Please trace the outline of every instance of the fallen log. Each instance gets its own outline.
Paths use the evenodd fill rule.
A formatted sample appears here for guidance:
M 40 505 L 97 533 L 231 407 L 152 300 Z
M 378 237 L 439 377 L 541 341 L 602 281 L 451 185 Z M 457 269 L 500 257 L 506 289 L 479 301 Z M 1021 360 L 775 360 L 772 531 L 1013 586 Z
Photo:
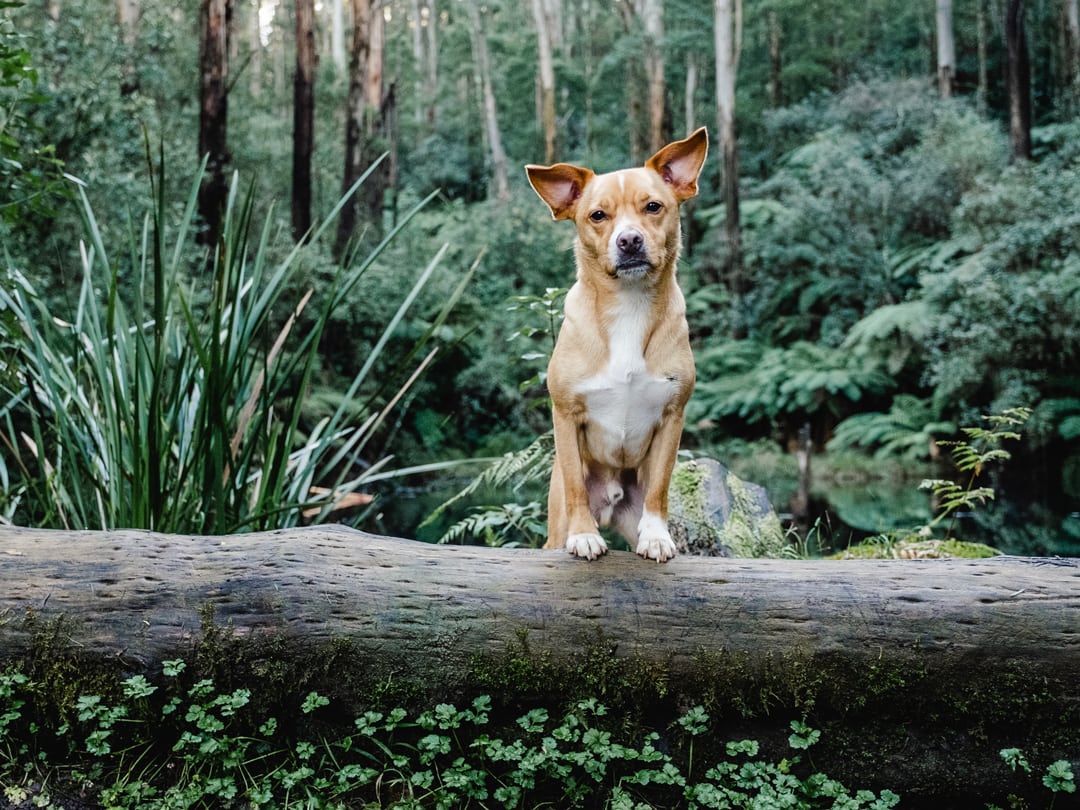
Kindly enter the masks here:
M 373 685 L 393 681 L 403 696 L 424 691 L 444 699 L 503 689 L 519 695 L 506 703 L 598 696 L 629 711 L 671 713 L 701 702 L 732 729 L 780 739 L 792 718 L 808 715 L 827 731 L 815 764 L 906 793 L 905 807 L 949 795 L 990 797 L 1015 788 L 1015 778 L 996 757 L 1000 747 L 1023 747 L 1034 759 L 1080 758 L 1080 562 L 1006 557 L 973 561 L 801 561 L 682 557 L 660 566 L 621 551 L 589 564 L 561 552 L 437 546 L 330 526 L 221 537 L 173 536 L 138 531 L 70 532 L 0 527 L 0 665 L 73 655 L 83 667 L 112 666 L 123 673 L 156 673 L 164 660 L 198 655 L 219 669 L 277 678 L 281 689 L 318 688 L 359 706 Z

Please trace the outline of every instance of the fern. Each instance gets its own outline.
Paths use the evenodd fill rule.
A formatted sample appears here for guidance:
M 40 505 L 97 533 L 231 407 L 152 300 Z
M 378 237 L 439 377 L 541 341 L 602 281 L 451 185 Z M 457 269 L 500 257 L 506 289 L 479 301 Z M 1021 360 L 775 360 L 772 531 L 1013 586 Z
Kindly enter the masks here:
M 546 538 L 546 524 L 544 510 L 538 502 L 534 501 L 524 505 L 514 503 L 476 507 L 473 513 L 454 524 L 439 539 L 439 544 L 460 543 L 469 537 L 481 540 L 485 545 L 495 547 L 523 547 L 536 548 L 541 546 Z
M 902 394 L 895 397 L 888 413 L 872 412 L 851 416 L 840 423 L 829 443 L 830 451 L 855 448 L 873 449 L 875 459 L 900 458 L 915 460 L 929 459 L 932 446 L 938 436 L 956 434 L 956 423 L 940 419 L 940 408 L 931 401 L 907 394 Z
M 919 487 L 923 489 L 929 489 L 941 500 L 938 513 L 923 530 L 927 532 L 945 519 L 950 519 L 946 537 L 951 536 L 958 513 L 962 510 L 970 510 L 994 498 L 994 492 L 991 488 L 974 486 L 978 477 L 990 462 L 1009 460 L 1011 454 L 1000 446 L 1004 440 L 1020 440 L 1020 434 L 1014 429 L 1028 420 L 1032 412 L 1028 407 L 1009 408 L 999 414 L 985 416 L 984 420 L 989 423 L 989 427 L 965 427 L 961 430 L 969 439 L 940 443 L 944 446 L 952 446 L 952 455 L 958 471 L 970 473 L 965 487 L 951 480 L 935 479 L 924 480 Z
M 460 491 L 436 508 L 421 524 L 421 528 L 434 522 L 449 508 L 479 491 L 485 489 L 503 488 L 512 485 L 512 490 L 517 491 L 527 483 L 543 479 L 549 476 L 554 457 L 554 440 L 553 433 L 548 431 L 522 450 L 505 454 L 493 462 Z M 445 535 L 439 542 L 446 542 Z

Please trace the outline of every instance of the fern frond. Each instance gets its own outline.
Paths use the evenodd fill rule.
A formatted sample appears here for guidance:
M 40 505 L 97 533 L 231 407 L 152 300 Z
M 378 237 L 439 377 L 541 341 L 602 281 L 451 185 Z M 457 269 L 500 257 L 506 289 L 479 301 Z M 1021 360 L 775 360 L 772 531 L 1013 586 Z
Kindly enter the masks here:
M 464 499 L 485 488 L 502 488 L 512 484 L 512 489 L 516 491 L 526 483 L 539 480 L 549 475 L 554 457 L 554 432 L 548 431 L 522 450 L 505 454 L 493 462 L 460 491 L 439 506 L 420 524 L 421 528 L 433 523 L 449 508 Z

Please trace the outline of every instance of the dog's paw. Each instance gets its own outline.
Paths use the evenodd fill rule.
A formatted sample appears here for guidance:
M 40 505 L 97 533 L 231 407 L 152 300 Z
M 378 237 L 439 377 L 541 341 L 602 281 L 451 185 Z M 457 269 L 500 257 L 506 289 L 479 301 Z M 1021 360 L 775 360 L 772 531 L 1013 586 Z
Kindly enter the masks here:
M 595 560 L 607 552 L 607 545 L 601 536 L 597 534 L 574 534 L 567 539 L 566 548 L 571 555 L 590 560 Z
M 638 538 L 636 553 L 644 558 L 662 562 L 672 559 L 677 553 L 677 548 L 671 537 L 665 521 L 656 515 L 646 512 L 641 518 L 638 529 Z

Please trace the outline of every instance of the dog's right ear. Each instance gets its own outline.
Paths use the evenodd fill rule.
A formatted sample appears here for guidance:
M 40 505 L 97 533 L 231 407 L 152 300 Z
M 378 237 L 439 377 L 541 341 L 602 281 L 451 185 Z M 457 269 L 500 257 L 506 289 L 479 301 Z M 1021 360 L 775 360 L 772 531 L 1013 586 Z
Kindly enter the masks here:
M 550 208 L 554 219 L 571 219 L 574 215 L 577 201 L 586 185 L 594 175 L 591 170 L 563 163 L 550 166 L 526 165 L 526 171 L 532 187 Z

